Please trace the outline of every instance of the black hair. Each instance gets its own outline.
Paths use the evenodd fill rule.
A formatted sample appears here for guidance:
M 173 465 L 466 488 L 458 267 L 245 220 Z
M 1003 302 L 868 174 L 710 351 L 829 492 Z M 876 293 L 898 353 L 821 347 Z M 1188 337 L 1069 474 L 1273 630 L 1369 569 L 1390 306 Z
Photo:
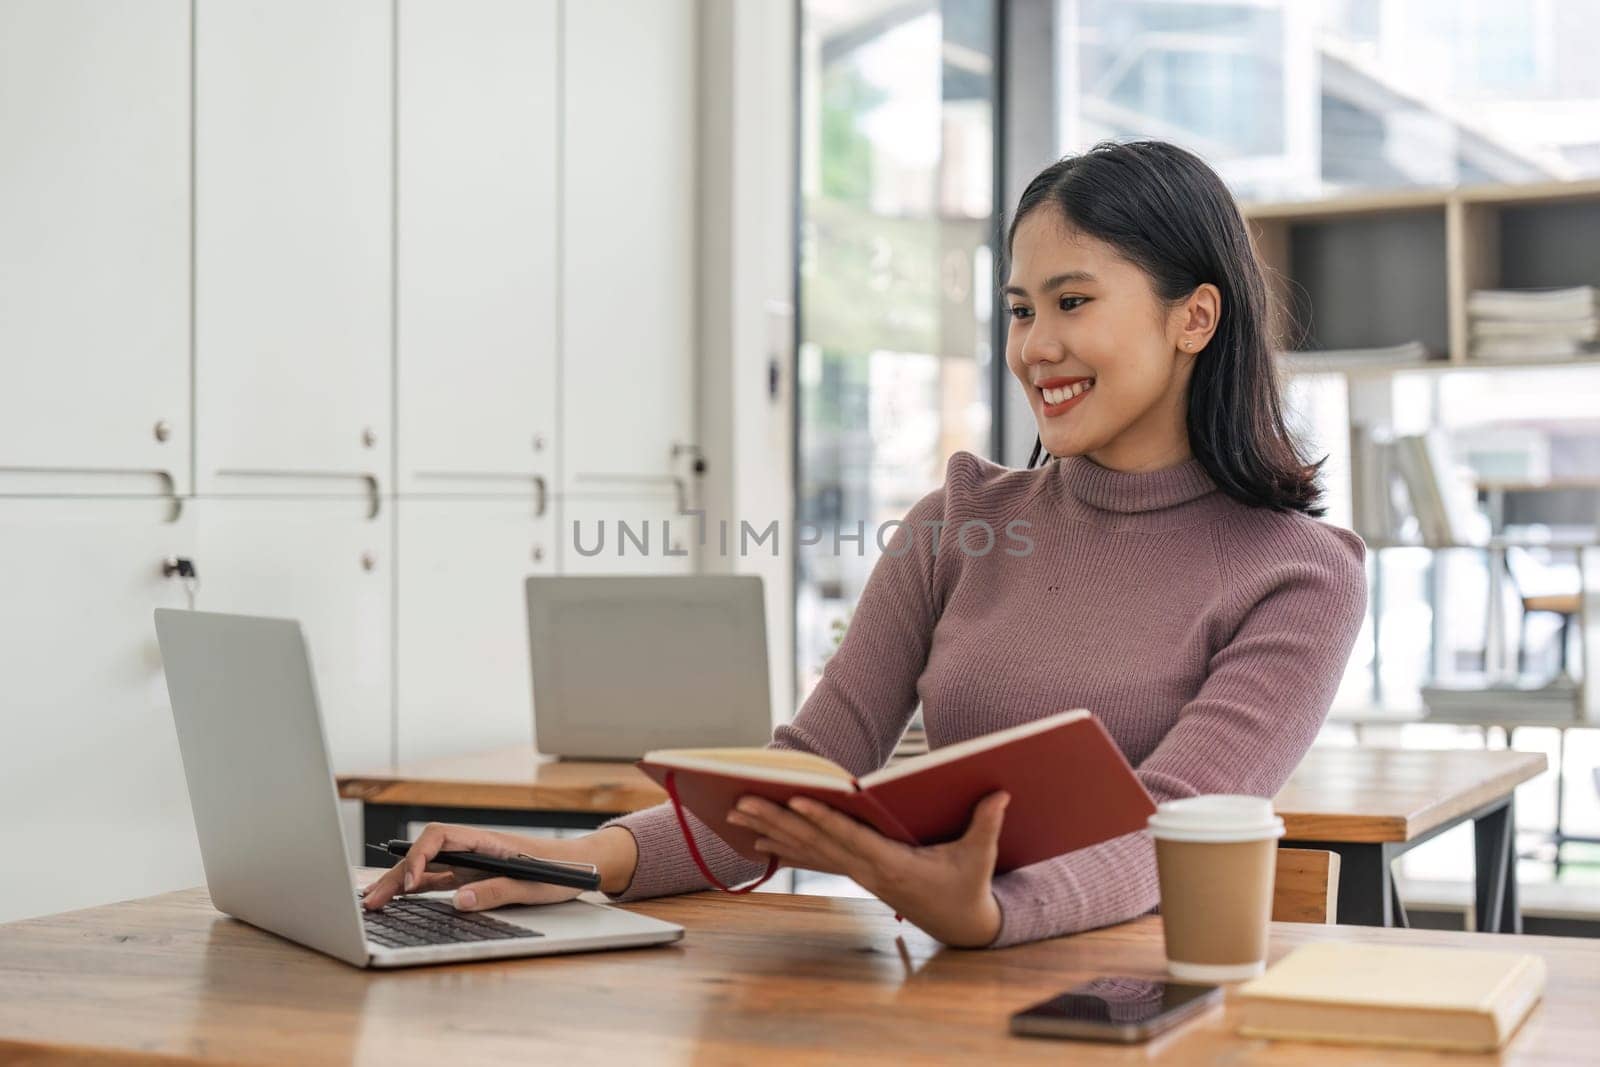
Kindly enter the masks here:
M 1187 427 L 1190 450 L 1222 492 L 1251 506 L 1323 515 L 1318 473 L 1325 460 L 1307 461 L 1286 422 L 1269 324 L 1270 303 L 1265 278 L 1236 202 L 1219 176 L 1195 154 L 1163 141 L 1101 142 L 1085 153 L 1060 159 L 1040 172 L 1024 190 L 1005 235 L 1005 260 L 1010 261 L 1017 225 L 1034 210 L 1049 205 L 1059 210 L 1070 227 L 1104 242 L 1147 275 L 1158 298 L 1169 307 L 1189 296 L 1198 286 L 1209 281 L 1220 290 L 1221 306 L 1217 330 L 1195 359 L 1187 401 Z M 1043 449 L 1038 438 L 1027 466 L 1033 469 Z

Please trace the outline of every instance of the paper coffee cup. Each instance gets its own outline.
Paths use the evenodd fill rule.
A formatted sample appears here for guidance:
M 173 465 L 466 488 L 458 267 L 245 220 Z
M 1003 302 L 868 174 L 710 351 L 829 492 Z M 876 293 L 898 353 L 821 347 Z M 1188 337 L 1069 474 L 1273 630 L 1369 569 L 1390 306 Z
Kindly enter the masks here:
M 1168 971 L 1177 979 L 1196 981 L 1232 981 L 1253 978 L 1264 971 L 1276 865 L 1277 839 L 1284 835 L 1283 821 L 1274 814 L 1270 799 L 1217 793 L 1165 802 L 1148 821 L 1148 828 L 1155 841 Z

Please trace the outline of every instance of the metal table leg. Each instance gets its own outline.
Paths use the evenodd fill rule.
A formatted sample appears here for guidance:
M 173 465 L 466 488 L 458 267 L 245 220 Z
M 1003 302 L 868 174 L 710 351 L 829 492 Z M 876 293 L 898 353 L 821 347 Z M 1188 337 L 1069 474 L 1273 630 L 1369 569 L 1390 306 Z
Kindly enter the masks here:
M 406 838 L 406 826 L 409 821 L 404 808 L 388 805 L 379 805 L 364 803 L 362 807 L 362 819 L 364 843 L 382 844 L 388 840 Z M 372 865 L 383 865 L 378 858 L 370 854 L 363 848 L 364 861 Z
M 1280 846 L 1331 851 L 1341 856 L 1336 922 L 1343 924 L 1377 926 L 1405 926 L 1409 924 L 1392 876 L 1392 863 L 1403 854 L 1467 821 L 1474 822 L 1476 838 L 1475 879 L 1477 886 L 1478 930 L 1498 932 L 1521 932 L 1521 922 L 1515 881 L 1514 856 L 1515 823 L 1513 798 L 1509 796 L 1436 826 L 1406 842 L 1335 842 L 1289 839 L 1280 840 Z
M 1520 933 L 1522 926 L 1516 886 L 1514 800 L 1509 798 L 1499 807 L 1480 814 L 1474 820 L 1475 843 L 1476 891 L 1475 895 L 1477 930 L 1487 932 Z

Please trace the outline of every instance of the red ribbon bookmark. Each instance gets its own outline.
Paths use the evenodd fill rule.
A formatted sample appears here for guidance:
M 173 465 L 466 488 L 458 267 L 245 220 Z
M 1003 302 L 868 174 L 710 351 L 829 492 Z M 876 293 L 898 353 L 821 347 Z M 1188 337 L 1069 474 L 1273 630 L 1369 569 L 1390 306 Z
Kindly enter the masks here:
M 716 889 L 731 893 L 748 893 L 769 880 L 778 869 L 779 861 L 777 856 L 770 857 L 766 872 L 757 880 L 742 887 L 732 888 L 720 881 L 710 870 L 704 861 L 684 813 L 675 785 L 675 772 L 668 770 L 665 775 L 664 784 L 692 859 L 700 872 Z
M 675 771 L 667 770 L 664 780 L 664 787 L 672 803 L 674 812 L 692 859 L 698 869 L 711 885 L 720 890 L 731 893 L 748 893 L 768 881 L 777 871 L 779 864 L 778 856 L 770 857 L 766 871 L 759 879 L 744 886 L 736 888 L 729 887 L 714 875 L 704 861 L 687 820 L 675 784 Z M 894 917 L 897 922 L 903 921 L 903 915 L 895 913 Z

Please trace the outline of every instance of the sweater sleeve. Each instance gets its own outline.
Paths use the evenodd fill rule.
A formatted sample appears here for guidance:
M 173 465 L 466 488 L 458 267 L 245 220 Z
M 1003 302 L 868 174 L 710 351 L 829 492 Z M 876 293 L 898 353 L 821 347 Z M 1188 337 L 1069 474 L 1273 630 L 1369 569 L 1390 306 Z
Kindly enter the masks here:
M 858 777 L 886 764 L 917 705 L 917 682 L 926 664 L 938 609 L 934 586 L 935 565 L 945 526 L 946 494 L 959 471 L 957 457 L 951 457 L 945 486 L 926 494 L 897 525 L 886 523 L 881 542 L 884 549 L 871 571 L 840 645 L 827 661 L 817 685 L 791 721 L 776 726 L 769 748 L 804 751 L 827 757 Z M 639 860 L 629 887 L 609 898 L 620 902 L 710 888 L 692 861 L 669 802 L 605 822 L 626 828 L 636 839 Z M 738 885 L 762 874 L 765 865 L 741 857 L 692 814 L 685 815 L 707 866 L 724 885 Z M 863 541 L 876 538 L 878 532 L 866 529 Z
M 1223 552 L 1225 578 L 1248 606 L 1231 638 L 1213 656 L 1200 691 L 1180 711 L 1175 724 L 1135 772 L 1157 802 L 1213 792 L 1275 797 L 1315 739 L 1335 695 L 1366 609 L 1365 546 L 1355 533 L 1331 526 L 1301 522 L 1277 530 L 1297 547 L 1292 560 L 1268 560 L 1248 551 Z M 1144 830 L 1111 841 L 997 876 L 992 887 L 1002 913 L 1001 929 L 990 947 L 1000 947 L 1120 923 L 1151 911 L 1159 900 L 1154 844 Z

